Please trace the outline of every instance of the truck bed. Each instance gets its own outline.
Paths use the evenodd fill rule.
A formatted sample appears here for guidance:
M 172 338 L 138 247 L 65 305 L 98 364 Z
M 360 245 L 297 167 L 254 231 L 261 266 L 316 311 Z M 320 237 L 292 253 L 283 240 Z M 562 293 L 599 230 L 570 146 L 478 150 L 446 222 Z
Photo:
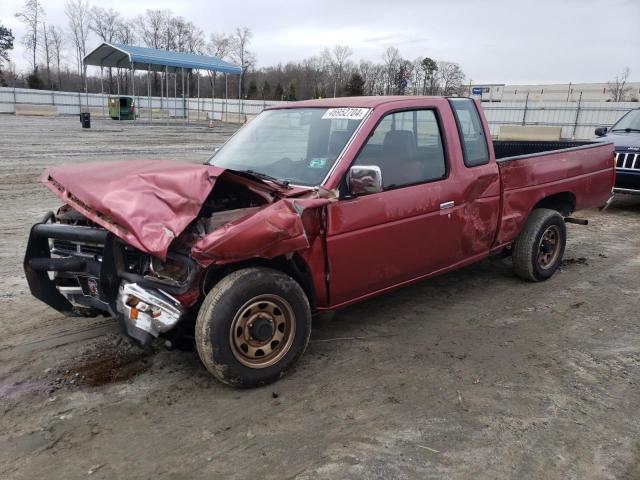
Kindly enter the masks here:
M 611 186 L 615 173 L 613 144 L 597 142 L 538 142 L 496 141 L 494 147 L 501 178 L 503 196 L 501 222 L 496 242 L 499 245 L 513 241 L 518 234 L 532 209 L 543 199 L 554 197 L 559 201 L 573 205 L 572 211 L 603 206 L 612 195 Z
M 524 141 L 502 140 L 494 140 L 493 144 L 496 160 L 508 160 L 514 157 L 543 153 L 585 146 L 600 142 L 578 141 Z

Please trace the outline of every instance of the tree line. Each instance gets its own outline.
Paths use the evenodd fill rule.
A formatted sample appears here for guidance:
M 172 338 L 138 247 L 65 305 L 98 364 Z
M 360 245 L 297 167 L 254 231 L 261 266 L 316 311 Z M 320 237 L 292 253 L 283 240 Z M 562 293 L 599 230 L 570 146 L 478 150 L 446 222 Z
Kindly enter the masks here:
M 228 90 L 230 97 L 236 97 L 239 88 L 244 99 L 289 100 L 337 96 L 399 94 L 457 95 L 465 93 L 465 75 L 457 63 L 424 57 L 411 60 L 404 58 L 396 47 L 388 47 L 377 62 L 354 59 L 352 48 L 344 45 L 335 45 L 301 61 L 256 68 L 256 57 L 251 47 L 253 34 L 246 26 L 227 33 L 216 32 L 207 34 L 192 22 L 167 10 L 149 10 L 135 18 L 128 18 L 112 8 L 93 7 L 88 0 L 67 0 L 64 9 L 66 25 L 48 24 L 46 13 L 40 0 L 26 0 L 21 10 L 14 15 L 26 26 L 26 34 L 19 40 L 28 52 L 29 72 L 17 73 L 13 64 L 7 63 L 14 39 L 12 32 L 0 24 L 0 84 L 24 87 L 74 91 L 100 91 L 100 79 L 95 75 L 88 76 L 83 60 L 91 46 L 100 42 L 128 44 L 188 53 L 210 55 L 241 66 L 242 74 L 222 81 L 221 74 L 200 72 L 200 80 L 190 71 L 186 79 L 190 94 L 195 95 L 198 80 L 201 96 L 223 97 Z M 107 68 L 102 88 L 108 93 L 129 92 L 130 74 L 126 69 Z M 154 95 L 160 95 L 161 73 L 153 73 L 149 87 Z M 147 72 L 139 72 L 140 81 L 144 81 Z

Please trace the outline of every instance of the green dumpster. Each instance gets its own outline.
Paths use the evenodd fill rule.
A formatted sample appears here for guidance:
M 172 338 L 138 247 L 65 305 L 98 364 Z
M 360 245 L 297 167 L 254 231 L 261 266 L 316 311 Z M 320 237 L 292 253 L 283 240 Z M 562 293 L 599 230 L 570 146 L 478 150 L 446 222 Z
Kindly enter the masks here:
M 127 96 L 113 96 L 109 98 L 109 116 L 115 120 L 133 120 L 135 117 L 135 107 L 133 97 Z

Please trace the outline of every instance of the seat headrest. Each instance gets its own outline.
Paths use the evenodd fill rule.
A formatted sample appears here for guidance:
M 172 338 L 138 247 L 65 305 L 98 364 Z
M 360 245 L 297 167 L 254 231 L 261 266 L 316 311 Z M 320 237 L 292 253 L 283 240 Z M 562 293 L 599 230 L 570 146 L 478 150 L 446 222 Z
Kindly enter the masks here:
M 392 154 L 396 157 L 406 158 L 408 159 L 414 157 L 417 152 L 416 139 L 413 131 L 407 130 L 391 130 L 386 133 L 383 144 L 383 154 Z
M 330 133 L 328 148 L 328 155 L 332 157 L 337 157 L 341 152 L 349 138 L 349 132 L 342 130 L 337 130 Z

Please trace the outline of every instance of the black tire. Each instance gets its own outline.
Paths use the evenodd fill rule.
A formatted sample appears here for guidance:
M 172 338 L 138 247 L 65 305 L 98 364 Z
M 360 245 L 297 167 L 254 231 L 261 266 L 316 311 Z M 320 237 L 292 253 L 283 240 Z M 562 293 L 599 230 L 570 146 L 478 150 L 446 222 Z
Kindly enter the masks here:
M 238 270 L 225 277 L 212 288 L 200 309 L 196 323 L 195 336 L 197 351 L 202 362 L 209 372 L 222 382 L 235 387 L 250 388 L 268 384 L 280 378 L 302 355 L 308 344 L 311 331 L 311 314 L 308 299 L 301 287 L 295 280 L 281 272 L 268 268 L 259 267 Z M 262 349 L 260 345 L 262 341 L 267 342 Z
M 530 215 L 522 231 L 515 242 L 512 255 L 514 271 L 516 275 L 528 281 L 537 282 L 546 280 L 553 275 L 561 263 L 566 243 L 566 227 L 563 216 L 557 211 L 544 208 L 534 209 Z M 545 252 L 549 249 L 550 242 L 546 240 L 549 235 L 556 237 L 557 243 L 553 244 L 553 252 Z

